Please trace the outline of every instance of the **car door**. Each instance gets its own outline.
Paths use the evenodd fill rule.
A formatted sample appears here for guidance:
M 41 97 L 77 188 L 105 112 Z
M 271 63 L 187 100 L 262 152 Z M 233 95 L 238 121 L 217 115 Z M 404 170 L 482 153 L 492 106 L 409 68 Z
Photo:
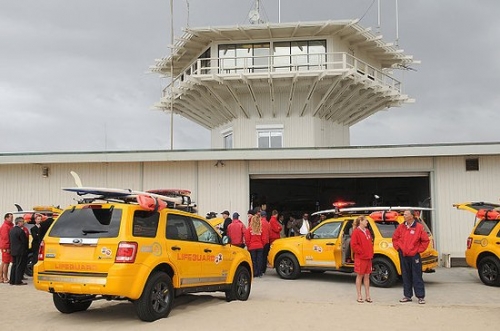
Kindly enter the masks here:
M 201 248 L 202 254 L 201 264 L 202 268 L 202 274 L 201 281 L 206 284 L 221 283 L 227 282 L 227 279 L 233 259 L 233 248 L 229 245 L 223 245 L 220 236 L 217 234 L 215 229 L 208 223 L 200 219 L 192 218 L 192 222 Z
M 180 287 L 189 287 L 198 285 L 202 282 L 200 278 L 202 267 L 201 261 L 204 255 L 199 242 L 193 230 L 190 217 L 171 213 L 167 215 L 166 232 L 165 230 L 167 252 L 168 256 L 177 268 L 176 273 L 178 274 Z
M 302 250 L 303 261 L 303 265 L 307 267 L 312 267 L 337 268 L 340 266 L 341 246 L 341 240 L 338 238 L 344 223 L 343 221 L 333 221 L 331 222 L 324 222 L 318 225 L 308 236 L 304 237 Z

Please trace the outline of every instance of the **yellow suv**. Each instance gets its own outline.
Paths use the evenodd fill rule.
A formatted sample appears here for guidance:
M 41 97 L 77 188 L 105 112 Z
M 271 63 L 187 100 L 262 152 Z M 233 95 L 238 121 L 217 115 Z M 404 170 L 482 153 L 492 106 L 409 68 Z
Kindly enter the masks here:
M 370 278 L 373 285 L 379 287 L 390 287 L 395 284 L 401 274 L 398 252 L 392 247 L 392 236 L 398 225 L 404 221 L 402 214 L 403 209 L 395 210 L 390 207 L 368 207 L 364 208 L 346 208 L 316 212 L 312 214 L 331 214 L 332 217 L 325 220 L 312 229 L 307 235 L 278 239 L 272 244 L 268 257 L 268 261 L 276 270 L 279 276 L 284 279 L 297 279 L 303 270 L 314 272 L 336 271 L 354 273 L 354 263 L 350 248 L 350 240 L 353 222 L 360 215 L 365 215 L 369 222 L 369 228 L 374 239 L 374 248 L 373 269 Z M 425 252 L 421 254 L 423 272 L 434 272 L 438 264 L 438 254 L 434 247 L 434 243 L 431 233 L 423 221 L 419 219 L 425 227 L 431 240 L 429 246 Z M 416 210 L 420 208 L 409 208 Z
M 52 293 L 55 307 L 63 314 L 86 310 L 95 299 L 128 300 L 134 303 L 138 317 L 144 321 L 152 321 L 169 316 L 175 297 L 184 293 L 225 291 L 226 300 L 247 300 L 250 293 L 253 272 L 250 254 L 245 250 L 230 244 L 201 216 L 181 209 L 189 209 L 174 198 L 162 196 L 154 193 L 114 189 L 86 188 L 80 187 L 64 189 L 86 196 L 78 204 L 67 207 L 53 224 L 44 239 L 39 252 L 39 262 L 35 265 L 33 281 L 36 289 Z
M 459 203 L 452 205 L 457 208 L 475 213 L 474 226 L 470 235 L 467 239 L 467 248 L 465 252 L 466 263 L 470 266 L 477 269 L 479 277 L 484 284 L 490 286 L 500 286 L 500 204 L 484 202 L 468 202 L 466 203 Z

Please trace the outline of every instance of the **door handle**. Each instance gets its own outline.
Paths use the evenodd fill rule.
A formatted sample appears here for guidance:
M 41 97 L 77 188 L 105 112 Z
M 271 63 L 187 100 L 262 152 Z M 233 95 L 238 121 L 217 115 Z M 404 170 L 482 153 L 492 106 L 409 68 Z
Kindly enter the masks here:
M 209 253 L 213 251 L 209 249 L 204 249 L 205 254 L 206 253 Z
M 335 243 L 326 243 L 326 245 L 335 245 Z
M 175 251 L 176 250 L 181 250 L 181 248 L 177 246 L 172 246 L 171 249 Z

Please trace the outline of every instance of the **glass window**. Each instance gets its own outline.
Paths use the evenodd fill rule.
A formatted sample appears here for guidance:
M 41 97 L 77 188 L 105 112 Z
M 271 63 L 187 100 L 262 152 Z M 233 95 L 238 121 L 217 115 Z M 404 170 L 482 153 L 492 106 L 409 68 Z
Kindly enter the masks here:
M 194 225 L 197 236 L 198 241 L 202 242 L 213 243 L 220 243 L 220 238 L 217 234 L 214 228 L 207 223 L 198 219 L 193 218 L 192 221 Z
M 306 70 L 324 68 L 324 64 L 326 61 L 326 40 L 314 40 L 312 41 L 303 41 L 281 42 L 277 42 L 273 44 L 273 63 L 275 71 Z
M 156 237 L 158 223 L 159 221 L 159 212 L 155 212 L 140 210 L 134 211 L 133 228 L 133 236 L 140 237 L 148 237 L 152 238 Z
M 80 237 L 85 236 L 85 238 L 114 238 L 118 236 L 122 213 L 122 209 L 110 208 L 103 208 L 99 205 L 94 205 L 80 209 L 70 209 L 63 212 L 55 222 L 50 233 L 51 237 L 68 238 Z
M 332 222 L 330 223 L 321 223 L 314 231 L 311 236 L 312 238 L 325 239 L 329 239 L 338 238 L 343 222 Z
M 254 44 L 233 44 L 219 45 L 220 68 L 222 73 L 252 72 L 261 71 L 268 71 L 268 60 L 270 53 L 270 43 L 256 43 Z
M 380 233 L 383 238 L 392 238 L 392 236 L 399 224 L 398 222 L 388 221 L 376 221 L 378 222 L 374 222 Z
M 486 236 L 490 234 L 490 233 L 493 229 L 500 221 L 500 220 L 482 220 L 475 229 L 474 234 L 477 235 L 482 235 Z
M 210 64 L 210 60 L 211 51 L 209 47 L 204 53 L 200 55 L 199 59 L 202 61 L 200 61 L 201 65 L 200 72 L 202 74 L 208 74 L 209 72 Z
M 258 130 L 258 148 L 264 149 L 265 148 L 282 148 L 283 146 L 283 134 L 281 129 L 275 129 L 273 130 Z
M 224 146 L 225 149 L 232 149 L 233 147 L 233 134 L 232 132 L 223 136 Z
M 290 53 L 291 55 L 290 46 L 290 42 L 278 42 L 273 44 L 273 63 L 275 71 L 290 71 Z
M 181 215 L 173 214 L 168 214 L 167 218 L 166 237 L 168 239 L 175 240 L 179 240 L 196 241 L 197 239 L 194 234 L 191 227 L 191 222 L 190 218 Z

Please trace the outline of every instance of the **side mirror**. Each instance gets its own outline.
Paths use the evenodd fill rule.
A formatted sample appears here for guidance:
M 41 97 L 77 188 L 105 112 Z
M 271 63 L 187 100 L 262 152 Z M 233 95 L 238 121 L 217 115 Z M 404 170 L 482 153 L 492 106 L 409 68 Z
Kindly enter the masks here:
M 229 236 L 226 235 L 222 237 L 222 241 L 223 245 L 226 245 L 231 243 L 231 241 L 229 237 Z
M 314 234 L 312 232 L 308 232 L 310 233 L 307 233 L 305 237 L 306 237 L 306 239 L 310 240 L 310 239 L 314 238 Z

